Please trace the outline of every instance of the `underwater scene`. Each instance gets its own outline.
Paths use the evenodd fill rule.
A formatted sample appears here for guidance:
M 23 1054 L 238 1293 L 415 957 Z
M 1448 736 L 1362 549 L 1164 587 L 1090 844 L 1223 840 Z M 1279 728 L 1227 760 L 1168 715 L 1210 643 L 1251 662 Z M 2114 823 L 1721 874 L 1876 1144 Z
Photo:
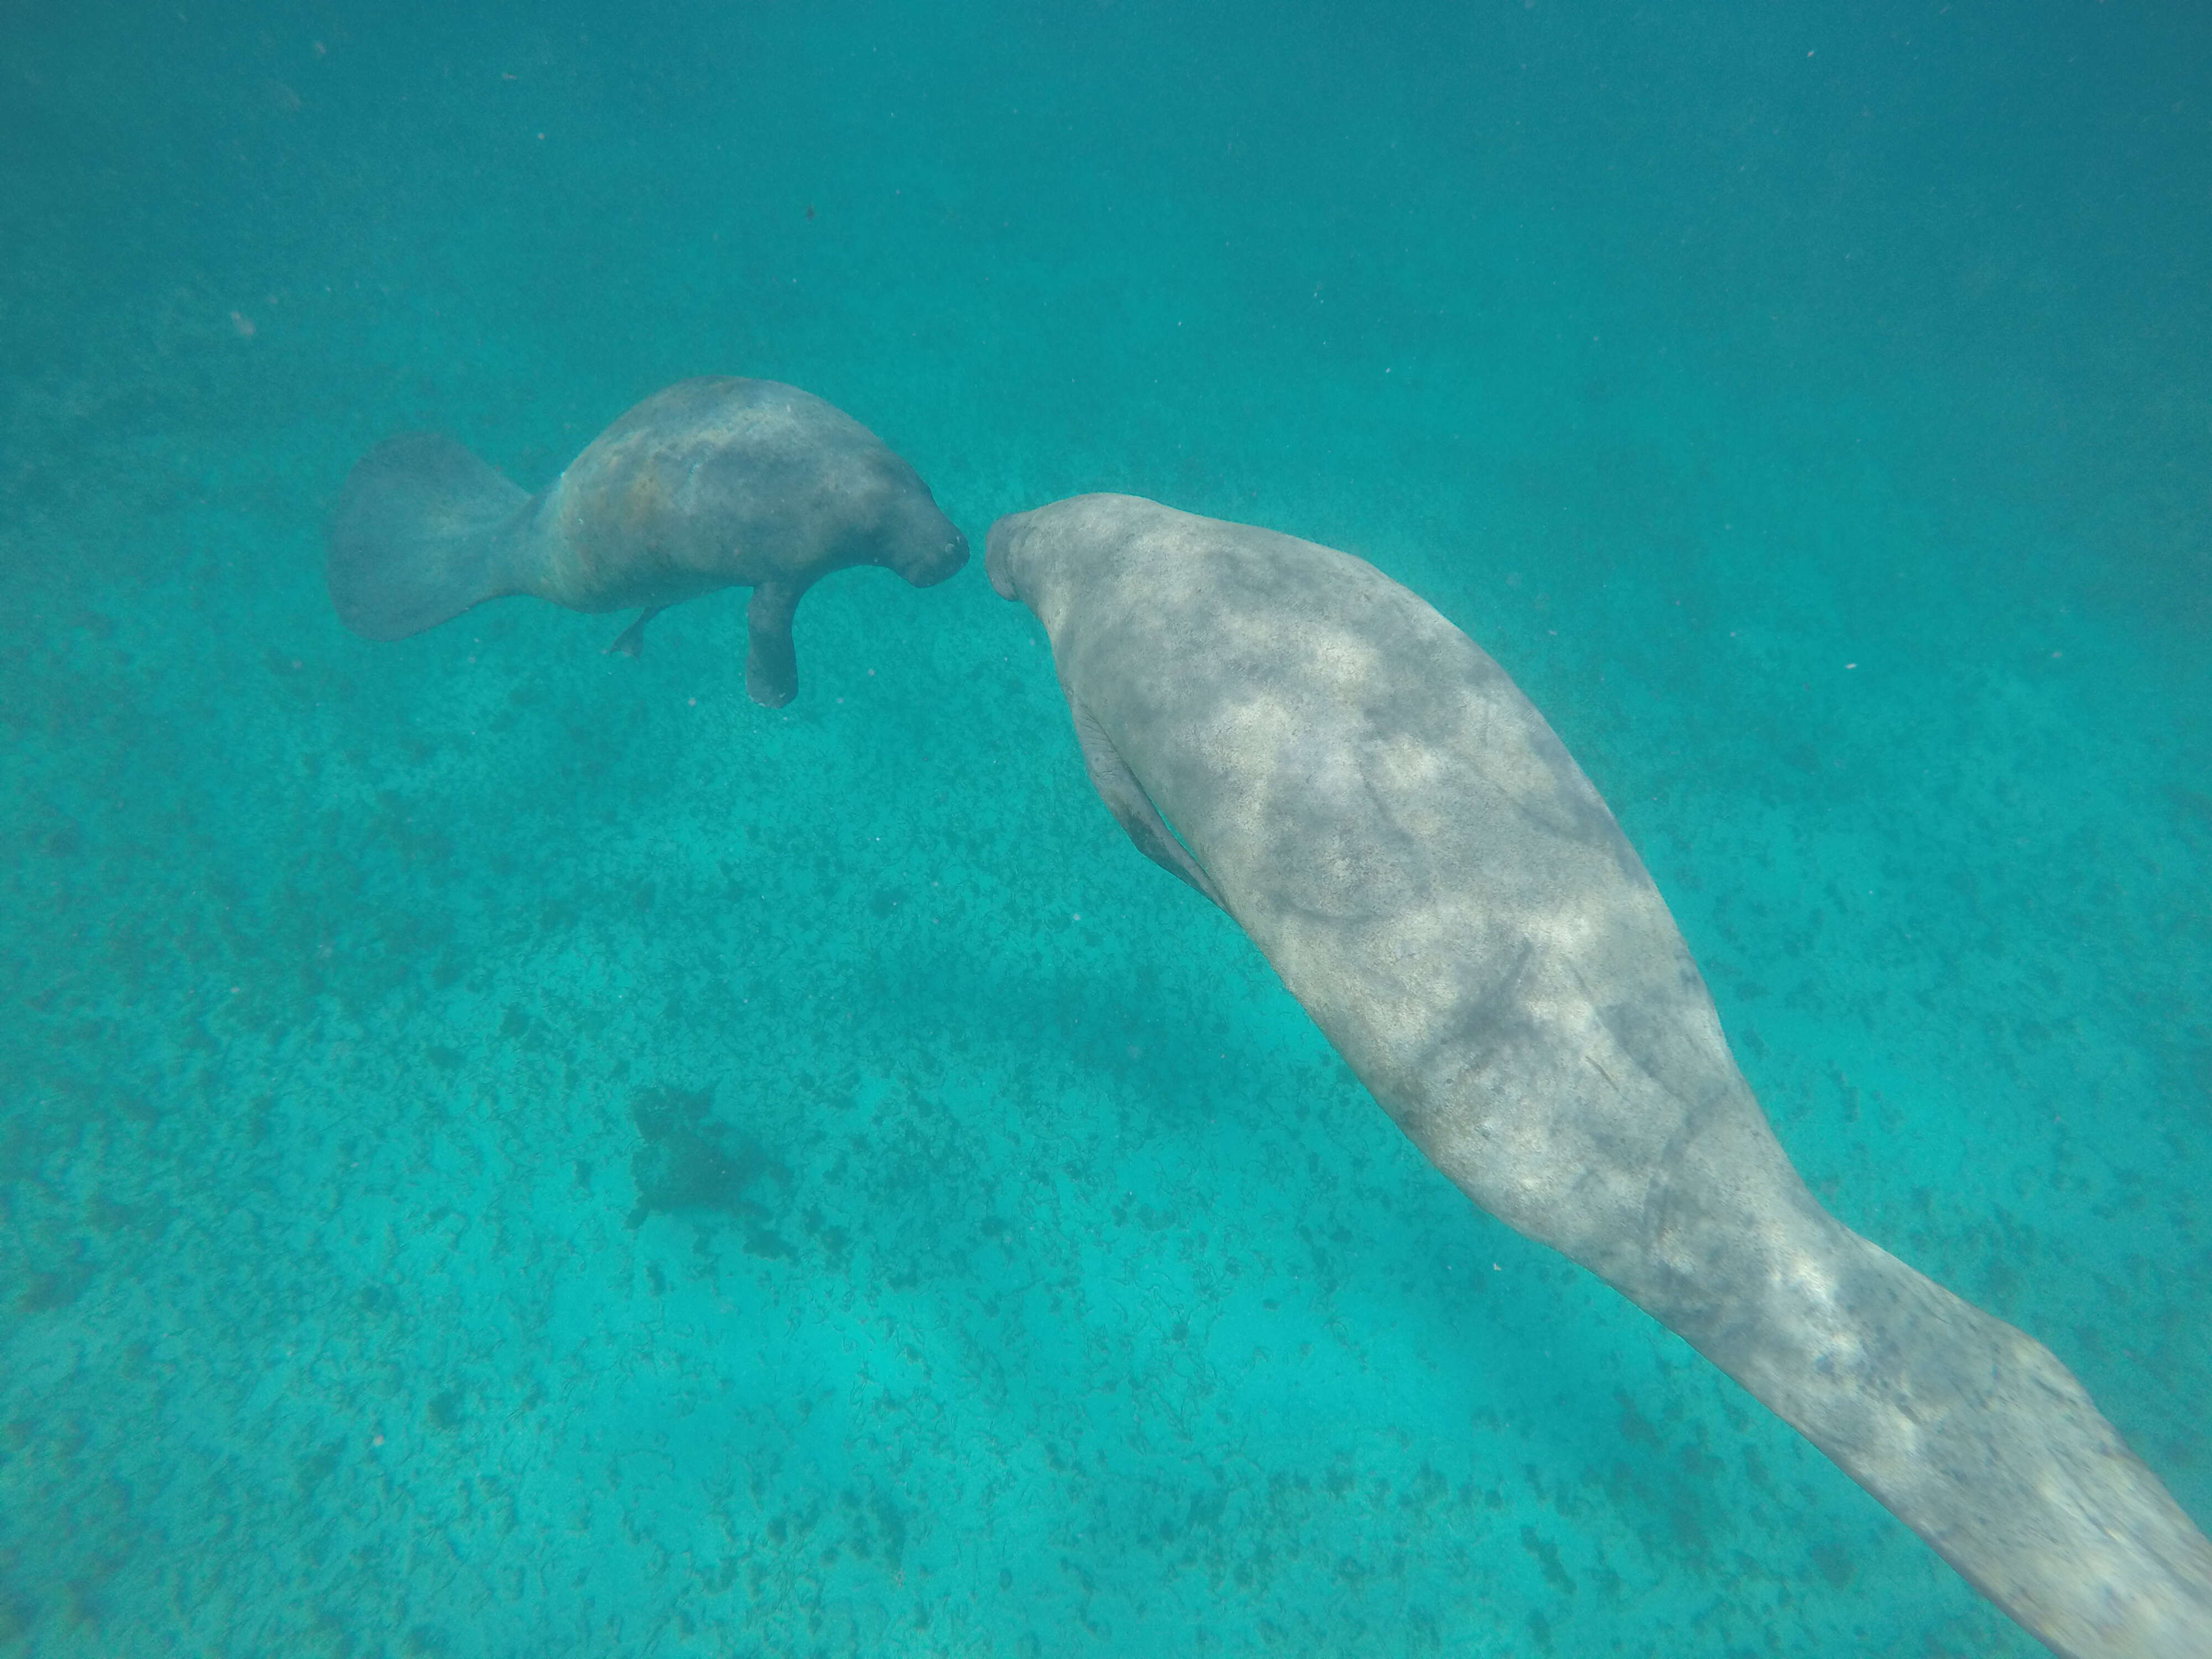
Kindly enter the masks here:
M 1471 1204 L 1387 1112 L 1234 916 L 1144 855 L 1093 789 L 1047 628 L 986 573 L 994 520 L 1091 491 L 1122 493 L 1353 554 L 1466 632 L 1542 713 L 1649 869 L 1781 1148 L 1836 1220 L 2051 1351 L 2190 1518 L 2212 1507 L 2212 12 L 2129 0 L 1884 0 L 1697 9 L 1602 0 L 552 3 L 15 3 L 0 37 L 0 1659 L 170 1656 L 2013 1656 L 2045 1645 L 1747 1389 L 1605 1280 Z M 586 446 L 655 392 L 705 375 L 768 382 L 909 514 L 900 559 L 837 528 L 811 564 L 679 580 L 599 520 Z M 443 606 L 345 586 L 399 539 L 353 469 L 374 454 L 477 494 L 422 495 L 410 558 L 477 562 Z M 776 499 L 820 529 L 830 489 Z

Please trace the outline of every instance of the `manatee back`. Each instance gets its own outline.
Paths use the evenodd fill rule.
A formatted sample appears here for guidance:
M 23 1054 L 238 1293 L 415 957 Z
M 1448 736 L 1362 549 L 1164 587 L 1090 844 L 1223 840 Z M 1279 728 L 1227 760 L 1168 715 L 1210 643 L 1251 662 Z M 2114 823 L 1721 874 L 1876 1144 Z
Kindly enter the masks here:
M 1642 1265 L 1641 1218 L 1655 1178 L 1679 1158 L 1684 1123 L 1727 1124 L 1782 1186 L 1794 1185 L 1728 1052 L 1709 998 L 1662 898 L 1606 805 L 1540 714 L 1488 654 L 1419 597 L 1355 556 L 1267 530 L 1200 518 L 1133 498 L 1095 495 L 1053 504 L 992 535 L 991 575 L 1040 615 L 1069 700 L 1097 726 L 1273 966 L 1370 1089 L 1432 1161 L 1490 1212 L 1626 1286 Z
M 440 434 L 420 433 L 397 436 L 374 447 L 356 465 L 347 480 L 330 531 L 325 571 L 327 586 L 339 617 L 355 634 L 374 640 L 395 640 L 427 629 L 485 600 L 516 591 L 507 578 L 507 553 L 525 520 L 531 497 L 459 444 Z
M 531 572 L 530 590 L 580 610 L 670 602 L 724 586 L 775 583 L 803 588 L 830 571 L 862 562 L 888 566 L 920 586 L 945 578 L 965 561 L 966 544 L 911 468 L 859 422 L 820 398 L 783 383 L 730 377 L 698 377 L 664 388 L 632 408 L 598 436 L 565 471 Z

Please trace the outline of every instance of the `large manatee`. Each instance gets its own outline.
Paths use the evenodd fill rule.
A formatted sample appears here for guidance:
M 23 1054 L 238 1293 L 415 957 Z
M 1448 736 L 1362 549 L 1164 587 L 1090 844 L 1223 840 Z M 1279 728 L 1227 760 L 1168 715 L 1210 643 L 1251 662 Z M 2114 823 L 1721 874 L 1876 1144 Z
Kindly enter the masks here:
M 494 597 L 529 593 L 584 612 L 640 608 L 641 614 L 610 648 L 634 654 L 645 622 L 665 606 L 728 586 L 750 586 L 746 687 L 756 702 L 781 708 L 797 693 L 797 667 L 791 625 L 797 603 L 820 576 L 854 564 L 885 565 L 917 586 L 944 580 L 964 564 L 969 547 L 913 469 L 857 422 L 819 398 L 776 381 L 709 377 L 683 380 L 646 398 L 599 435 L 547 489 L 531 496 L 449 437 L 407 434 L 374 447 L 349 473 L 330 533 L 325 578 L 339 617 L 356 633 L 380 641 L 411 635 Z
M 1090 495 L 1002 519 L 989 532 L 986 568 L 997 592 L 1025 603 L 1043 623 L 1091 781 L 1141 849 L 1223 908 L 1243 927 L 1355 1073 L 1428 1158 L 1481 1207 L 1592 1270 L 1682 1336 L 1805 1436 L 2043 1643 L 2076 1659 L 2206 1659 L 2212 1655 L 2212 1548 L 2048 1349 L 1930 1281 L 1827 1215 L 1791 1167 L 1729 1053 L 1709 994 L 1658 892 L 1603 801 L 1534 708 L 1491 658 L 1420 599 L 1355 557 L 1277 532 L 1197 517 L 1133 497 Z

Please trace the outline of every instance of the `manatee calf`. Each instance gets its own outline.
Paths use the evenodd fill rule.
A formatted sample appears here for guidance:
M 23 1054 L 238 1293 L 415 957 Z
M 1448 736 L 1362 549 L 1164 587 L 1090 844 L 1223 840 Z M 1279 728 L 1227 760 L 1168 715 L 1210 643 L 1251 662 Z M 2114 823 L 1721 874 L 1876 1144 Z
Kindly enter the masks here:
M 641 613 L 609 649 L 635 654 L 646 622 L 667 605 L 729 586 L 750 586 L 746 686 L 754 701 L 772 708 L 789 702 L 798 689 L 791 621 L 801 596 L 823 574 L 853 565 L 884 565 L 919 587 L 945 580 L 964 564 L 969 547 L 914 470 L 857 422 L 809 392 L 768 380 L 707 377 L 684 380 L 646 398 L 599 435 L 549 488 L 532 497 L 452 439 L 425 433 L 394 437 L 368 452 L 349 475 L 330 533 L 325 577 L 340 619 L 357 635 L 389 641 L 424 630 L 491 598 L 530 593 L 585 612 L 640 607 Z
M 1711 999 L 1659 894 L 1607 807 L 1535 709 L 1490 658 L 1420 599 L 1356 558 L 1285 535 L 1189 515 L 1134 497 L 1091 495 L 1002 519 L 989 532 L 986 569 L 997 592 L 1025 602 L 1044 625 L 1091 780 L 1139 848 L 1218 904 L 1243 927 L 1352 1068 L 1423 1152 L 1480 1206 L 1597 1273 L 1682 1336 L 1815 1444 L 2021 1625 L 2059 1653 L 2099 1659 L 2204 1659 L 2212 1654 L 2212 1548 L 2047 1349 L 1917 1273 L 1827 1215 L 1793 1170 L 1730 1055 Z

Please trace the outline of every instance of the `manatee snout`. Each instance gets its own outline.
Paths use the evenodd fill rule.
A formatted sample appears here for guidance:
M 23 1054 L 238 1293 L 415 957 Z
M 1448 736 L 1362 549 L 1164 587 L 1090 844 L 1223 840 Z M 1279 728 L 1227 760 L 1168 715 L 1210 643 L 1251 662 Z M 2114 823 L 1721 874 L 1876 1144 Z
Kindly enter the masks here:
M 876 532 L 879 550 L 874 561 L 895 571 L 915 587 L 927 587 L 943 582 L 965 566 L 969 552 L 968 539 L 937 505 L 926 483 L 908 469 L 903 469 L 903 477 L 888 482 L 886 505 Z
M 965 535 L 948 521 L 942 522 L 941 532 L 923 557 L 901 564 L 898 568 L 904 578 L 916 588 L 933 586 L 946 580 L 963 568 L 969 556 L 969 545 Z
M 1013 560 L 1033 513 L 1021 513 L 1002 516 L 994 522 L 987 534 L 986 574 L 994 590 L 1000 598 L 1010 600 L 1020 598 L 1013 573 Z

